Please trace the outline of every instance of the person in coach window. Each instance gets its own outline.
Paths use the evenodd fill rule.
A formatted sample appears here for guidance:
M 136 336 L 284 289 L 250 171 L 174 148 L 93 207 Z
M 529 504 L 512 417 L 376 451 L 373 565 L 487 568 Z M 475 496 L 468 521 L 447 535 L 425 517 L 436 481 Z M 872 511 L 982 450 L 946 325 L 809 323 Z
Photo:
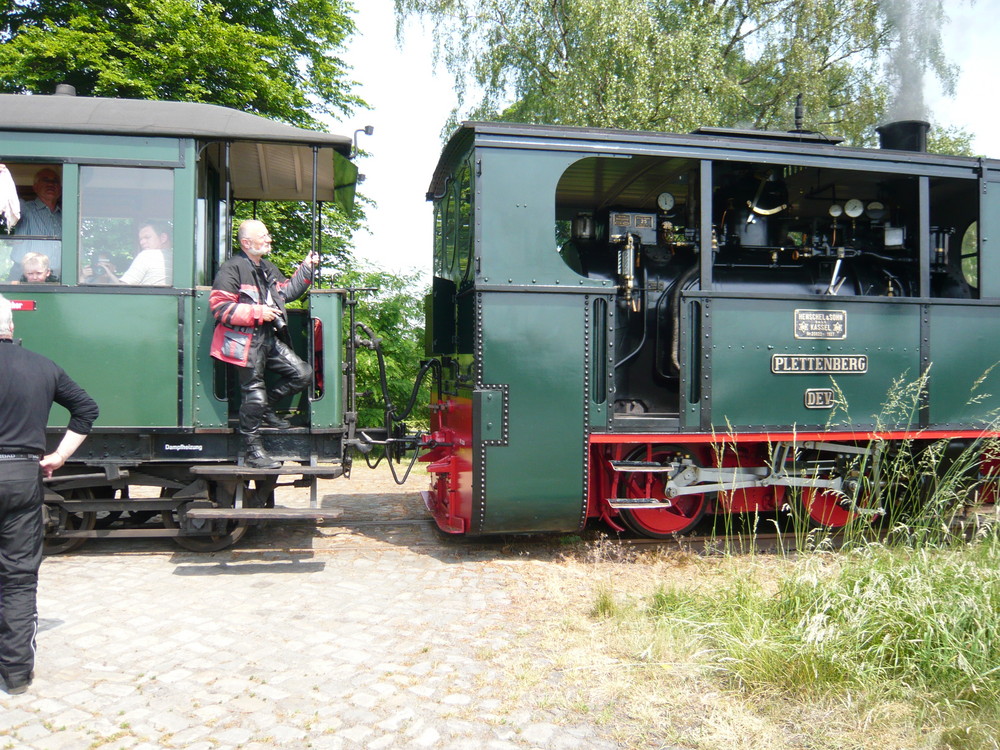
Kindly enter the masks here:
M 62 225 L 61 199 L 62 195 L 61 181 L 57 171 L 49 166 L 38 170 L 34 177 L 33 188 L 36 197 L 29 201 L 21 201 L 20 210 L 20 219 L 14 227 L 13 236 L 46 236 L 58 239 L 61 235 Z M 7 281 L 17 280 L 22 274 L 21 262 L 27 252 L 39 252 L 51 254 L 51 242 L 31 240 L 25 240 L 16 244 L 12 249 L 11 258 L 13 262 Z M 60 258 L 50 257 L 53 273 L 58 274 L 60 270 Z
M 45 255 L 40 253 L 30 252 L 25 254 L 21 262 L 22 268 L 22 274 L 19 282 L 10 282 L 13 283 L 58 283 L 59 279 L 51 270 L 49 258 Z

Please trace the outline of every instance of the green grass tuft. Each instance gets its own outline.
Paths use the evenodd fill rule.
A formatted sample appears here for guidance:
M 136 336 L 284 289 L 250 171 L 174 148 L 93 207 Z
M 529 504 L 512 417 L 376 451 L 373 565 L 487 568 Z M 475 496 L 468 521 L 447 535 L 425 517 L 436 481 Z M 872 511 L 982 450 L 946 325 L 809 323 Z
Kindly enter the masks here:
M 876 545 L 844 555 L 830 563 L 819 556 L 802 558 L 776 585 L 766 586 L 747 577 L 732 578 L 710 594 L 664 589 L 653 596 L 644 612 L 657 626 L 669 626 L 697 640 L 710 666 L 728 681 L 746 690 L 816 697 L 856 693 L 883 700 L 918 702 L 937 709 L 959 706 L 994 714 L 1000 710 L 1000 545 L 993 539 L 945 550 L 894 550 Z

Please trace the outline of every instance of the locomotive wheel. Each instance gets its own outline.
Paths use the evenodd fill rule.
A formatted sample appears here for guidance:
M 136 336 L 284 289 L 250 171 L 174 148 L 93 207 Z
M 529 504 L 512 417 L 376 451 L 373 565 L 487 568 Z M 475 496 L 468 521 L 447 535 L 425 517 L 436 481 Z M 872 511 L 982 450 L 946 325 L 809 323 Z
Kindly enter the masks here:
M 850 507 L 843 505 L 844 495 L 826 490 L 815 488 L 802 488 L 800 502 L 807 515 L 809 527 L 819 529 L 840 529 L 859 518 L 866 518 Z M 873 513 L 869 519 L 873 522 L 879 517 Z
M 810 527 L 814 528 L 837 529 L 845 526 L 857 515 L 847 508 L 841 505 L 842 495 L 825 490 L 814 488 L 803 488 L 801 494 L 801 503 L 808 516 Z
M 97 512 L 83 512 L 75 513 L 67 512 L 62 505 L 49 505 L 49 512 L 57 515 L 57 529 L 67 531 L 91 531 L 97 526 Z M 46 535 L 43 542 L 43 554 L 48 555 L 60 554 L 74 550 L 82 546 L 88 540 L 84 538 L 67 538 Z M 95 495 L 89 487 L 69 491 L 66 495 L 67 499 L 92 499 Z
M 236 544 L 245 534 L 248 528 L 246 519 L 234 519 L 226 521 L 226 533 L 201 536 L 181 536 L 173 537 L 175 543 L 182 548 L 196 552 L 214 552 L 223 550 Z M 165 510 L 161 513 L 163 527 L 169 529 L 176 529 L 181 528 L 175 511 Z M 216 522 L 210 521 L 195 520 L 192 525 L 196 528 L 207 528 Z
M 671 505 L 660 508 L 619 509 L 620 518 L 629 529 L 642 536 L 658 539 L 668 539 L 687 532 L 694 528 L 705 514 L 709 500 L 705 493 L 678 496 L 669 500 Z M 656 472 L 629 472 L 623 473 L 619 482 L 618 497 L 665 499 L 665 474 Z M 691 453 L 678 446 L 654 446 L 651 451 L 643 447 L 630 453 L 624 460 L 665 463 Z M 696 456 L 692 456 L 693 463 L 700 465 Z

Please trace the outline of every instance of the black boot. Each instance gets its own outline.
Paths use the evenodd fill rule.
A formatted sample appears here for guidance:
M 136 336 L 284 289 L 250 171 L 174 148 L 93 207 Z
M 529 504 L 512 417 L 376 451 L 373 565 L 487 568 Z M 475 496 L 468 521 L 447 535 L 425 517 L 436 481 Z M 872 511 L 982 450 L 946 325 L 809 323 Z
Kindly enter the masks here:
M 261 426 L 265 428 L 270 428 L 282 430 L 288 429 L 291 427 L 291 423 L 278 415 L 269 407 L 262 416 L 261 421 Z
M 270 457 L 265 451 L 261 443 L 259 438 L 249 438 L 245 440 L 245 465 L 257 469 L 275 469 L 281 467 L 282 463 Z

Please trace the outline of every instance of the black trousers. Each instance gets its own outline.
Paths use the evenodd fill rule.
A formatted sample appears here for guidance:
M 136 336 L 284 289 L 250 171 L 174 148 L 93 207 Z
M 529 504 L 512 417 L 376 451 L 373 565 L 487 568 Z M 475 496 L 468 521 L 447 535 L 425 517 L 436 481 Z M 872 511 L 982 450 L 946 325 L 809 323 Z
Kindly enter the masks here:
M 10 678 L 19 681 L 30 676 L 34 666 L 37 613 L 36 601 L 38 574 L 41 562 L 44 530 L 42 504 L 43 495 L 41 470 L 37 460 L 0 460 L 0 673 L 9 684 Z
M 262 418 L 267 408 L 271 408 L 282 399 L 301 391 L 309 384 L 312 374 L 308 365 L 282 340 L 269 330 L 261 329 L 255 336 L 247 367 L 238 368 L 242 395 L 240 411 L 240 431 L 245 439 L 253 440 L 258 438 Z M 267 370 L 278 373 L 280 379 L 270 390 L 266 389 L 264 377 Z

